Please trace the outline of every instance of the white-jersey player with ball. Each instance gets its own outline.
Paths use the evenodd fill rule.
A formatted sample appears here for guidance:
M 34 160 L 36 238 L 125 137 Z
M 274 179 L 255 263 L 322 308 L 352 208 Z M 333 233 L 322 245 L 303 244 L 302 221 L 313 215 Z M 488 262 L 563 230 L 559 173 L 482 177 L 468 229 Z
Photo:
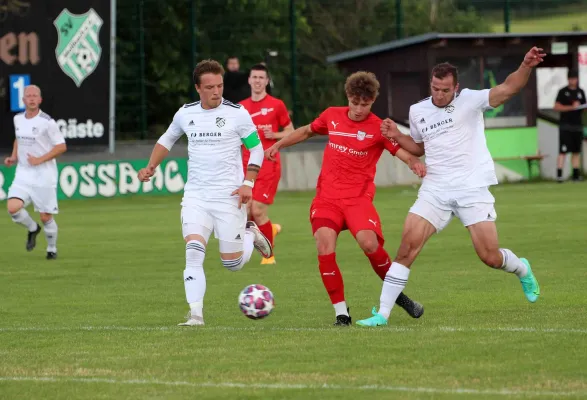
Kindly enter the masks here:
M 385 277 L 381 294 L 379 312 L 374 308 L 372 317 L 356 322 L 363 326 L 379 326 L 386 325 L 396 299 L 406 285 L 412 264 L 428 239 L 448 225 L 453 216 L 457 217 L 469 231 L 475 250 L 481 261 L 490 267 L 514 274 L 519 278 L 526 298 L 532 303 L 538 300 L 541 291 L 527 259 L 520 258 L 510 250 L 499 247 L 495 221 L 497 216 L 494 206 L 495 200 L 488 187 L 498 183 L 492 158 L 486 144 L 483 112 L 505 103 L 525 86 L 534 68 L 543 61 L 545 55 L 542 49 L 534 47 L 525 56 L 519 68 L 508 76 L 503 83 L 490 89 L 480 90 L 463 89 L 459 94 L 458 73 L 457 68 L 447 63 L 434 66 L 430 82 L 431 97 L 411 106 L 409 114 L 410 124 L 410 136 L 402 134 L 392 120 L 383 121 L 381 130 L 384 135 L 397 141 L 401 147 L 415 155 L 425 155 L 427 173 L 423 180 L 416 202 L 410 209 L 405 222 L 401 243 L 396 256 Z
M 65 140 L 54 120 L 39 108 L 42 100 L 40 87 L 33 85 L 25 87 L 23 99 L 26 111 L 14 116 L 15 140 L 12 155 L 4 160 L 5 165 L 9 167 L 16 164 L 16 170 L 15 177 L 8 191 L 7 209 L 13 221 L 27 228 L 28 232 L 26 247 L 27 251 L 32 251 L 36 245 L 36 238 L 42 228 L 33 220 L 26 210 L 27 205 L 32 203 L 35 211 L 39 212 L 44 228 L 47 244 L 47 260 L 53 260 L 57 258 L 57 240 L 58 228 L 53 216 L 58 213 L 57 187 L 58 173 L 56 158 L 66 151 Z
M 196 67 L 192 76 L 201 101 L 183 105 L 176 113 L 171 124 L 155 145 L 147 167 L 139 171 L 139 179 L 144 182 L 149 181 L 176 141 L 185 134 L 188 140 L 188 177 L 182 201 L 181 220 L 183 236 L 186 243 L 186 265 L 183 278 L 187 301 L 191 309 L 186 322 L 178 325 L 185 326 L 203 325 L 203 301 L 206 289 L 206 279 L 203 267 L 207 244 L 212 232 L 219 241 L 219 247 L 222 264 L 230 271 L 238 271 L 248 262 L 255 247 L 265 259 L 272 256 L 272 248 L 270 242 L 260 231 L 254 222 L 247 222 L 247 204 L 252 199 L 252 188 L 263 161 L 264 153 L 255 125 L 246 109 L 222 98 L 224 69 L 217 61 L 203 60 Z M 251 152 L 245 177 L 242 166 L 241 149 L 242 144 Z

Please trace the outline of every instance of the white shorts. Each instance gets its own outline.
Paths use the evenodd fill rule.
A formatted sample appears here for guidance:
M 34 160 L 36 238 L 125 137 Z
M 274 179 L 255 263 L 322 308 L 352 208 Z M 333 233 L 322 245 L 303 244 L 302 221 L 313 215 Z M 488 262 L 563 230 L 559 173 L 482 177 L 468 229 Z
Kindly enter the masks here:
M 40 187 L 32 186 L 16 182 L 13 182 L 8 191 L 8 199 L 13 198 L 21 199 L 26 207 L 32 202 L 34 206 L 34 210 L 37 212 L 51 214 L 58 214 L 57 189 L 52 187 Z
M 454 215 L 459 218 L 465 227 L 481 222 L 488 221 L 496 221 L 497 215 L 494 206 L 495 200 L 488 187 L 482 187 L 458 191 L 445 191 L 445 192 L 426 190 L 420 190 L 416 201 L 409 211 L 414 214 L 418 215 L 430 222 L 435 227 L 437 232 L 439 232 L 446 227 Z
M 215 236 L 219 241 L 220 253 L 233 253 L 243 251 L 243 247 L 247 217 L 247 209 L 244 203 L 240 209 L 238 207 L 238 198 L 233 199 L 206 201 L 188 198 L 182 201 L 181 219 L 183 238 L 195 234 L 203 236 L 207 244 L 211 231 L 214 231 Z

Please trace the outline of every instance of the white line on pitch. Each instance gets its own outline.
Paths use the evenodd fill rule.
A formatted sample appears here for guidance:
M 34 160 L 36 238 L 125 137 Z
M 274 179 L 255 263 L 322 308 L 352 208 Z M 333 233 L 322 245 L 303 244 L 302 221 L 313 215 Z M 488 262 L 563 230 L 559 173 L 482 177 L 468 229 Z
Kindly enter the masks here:
M 241 327 L 217 326 L 208 326 L 192 328 L 182 328 L 174 326 L 161 326 L 157 327 L 141 326 L 81 326 L 77 327 L 0 327 L 0 333 L 5 332 L 50 332 L 67 331 L 71 332 L 84 331 L 174 331 L 178 332 L 188 330 L 217 331 L 281 331 L 286 332 L 290 331 L 295 332 L 345 332 L 349 330 L 331 327 L 318 328 L 306 327 L 277 327 L 263 326 Z M 385 331 L 400 332 L 443 332 L 447 333 L 456 332 L 510 332 L 533 333 L 576 334 L 587 334 L 587 329 L 574 328 L 520 327 L 497 327 L 487 328 L 465 327 L 435 326 L 436 327 L 391 327 L 374 329 L 370 328 L 355 328 L 350 331 L 355 332 L 359 331 L 366 332 Z
M 286 390 L 338 390 L 379 391 L 448 394 L 488 395 L 507 396 L 517 395 L 522 396 L 539 396 L 562 397 L 587 395 L 587 391 L 539 391 L 499 389 L 440 388 L 379 385 L 360 385 L 356 386 L 329 384 L 293 384 L 269 383 L 210 382 L 165 381 L 157 380 L 145 380 L 141 379 L 125 380 L 102 378 L 60 377 L 10 376 L 0 377 L 0 381 L 52 383 L 101 383 L 125 385 L 148 385 L 183 386 L 205 388 L 228 388 L 251 389 Z

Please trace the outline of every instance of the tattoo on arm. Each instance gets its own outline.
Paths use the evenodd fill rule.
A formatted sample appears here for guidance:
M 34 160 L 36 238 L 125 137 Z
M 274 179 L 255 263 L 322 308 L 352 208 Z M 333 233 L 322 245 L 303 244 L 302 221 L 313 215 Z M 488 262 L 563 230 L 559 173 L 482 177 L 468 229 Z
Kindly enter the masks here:
M 254 172 L 258 173 L 260 171 L 260 167 L 254 164 L 249 164 L 247 168 L 247 171 Z

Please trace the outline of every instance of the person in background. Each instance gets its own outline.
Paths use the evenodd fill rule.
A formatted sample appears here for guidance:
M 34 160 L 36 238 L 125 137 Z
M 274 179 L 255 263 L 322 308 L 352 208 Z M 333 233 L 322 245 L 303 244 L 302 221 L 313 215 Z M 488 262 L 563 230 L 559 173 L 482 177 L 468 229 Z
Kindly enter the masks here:
M 248 71 L 240 71 L 240 62 L 237 56 L 230 56 L 226 61 L 225 66 L 226 70 L 224 76 L 224 87 L 223 98 L 233 103 L 237 104 L 241 101 L 251 96 L 250 87 L 248 83 Z
M 574 70 L 570 70 L 568 74 L 568 85 L 559 91 L 556 100 L 554 110 L 560 111 L 559 136 L 559 153 L 557 161 L 557 182 L 563 183 L 562 171 L 567 153 L 572 153 L 571 162 L 573 169 L 572 176 L 572 180 L 576 182 L 583 180 L 580 171 L 580 159 L 583 137 L 582 110 L 577 110 L 576 108 L 586 103 L 585 93 L 582 89 L 578 87 L 578 73 Z

